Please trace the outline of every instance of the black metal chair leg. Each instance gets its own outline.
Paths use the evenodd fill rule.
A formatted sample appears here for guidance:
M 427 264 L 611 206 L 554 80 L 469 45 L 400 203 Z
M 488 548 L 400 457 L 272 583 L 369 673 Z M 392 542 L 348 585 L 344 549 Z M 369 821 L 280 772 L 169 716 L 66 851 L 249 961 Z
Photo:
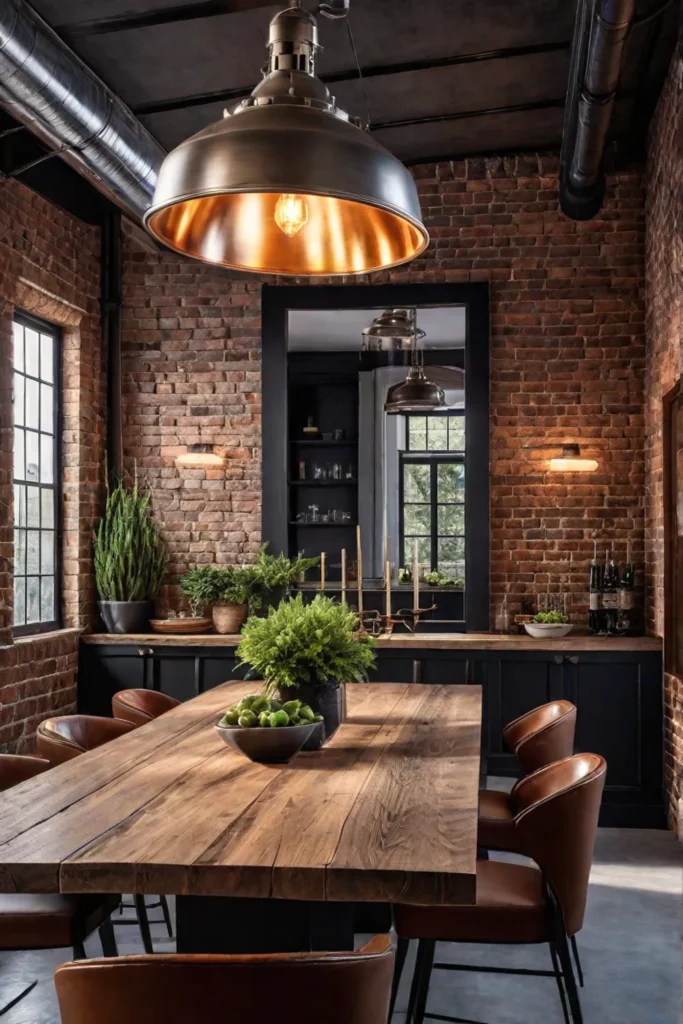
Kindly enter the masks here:
M 136 894 L 134 897 L 137 915 L 144 949 L 147 954 L 153 954 L 154 950 L 151 935 L 150 927 L 144 897 L 143 895 Z
M 393 974 L 388 1019 L 388 1024 L 391 1024 L 398 990 L 409 946 L 409 939 L 398 937 L 397 943 L 394 972 Z
M 568 1010 L 566 994 L 556 949 L 551 942 L 549 945 L 553 968 L 562 1006 L 564 1020 L 565 1024 L 571 1024 Z
M 73 954 L 74 960 L 82 960 L 87 958 L 83 942 L 79 941 L 73 943 Z
M 413 1018 L 420 979 L 420 967 L 421 963 L 424 958 L 424 947 L 421 947 L 418 941 L 418 946 L 411 985 L 407 1010 L 405 1020 L 405 1024 L 411 1024 Z
M 577 987 L 566 933 L 562 930 L 558 935 L 557 950 L 561 965 L 570 1009 L 572 1024 L 583 1024 L 583 1019 Z
M 115 936 L 113 922 L 109 916 L 102 924 L 99 929 L 99 935 L 104 957 L 118 957 L 118 951 Z
M 0 1008 L 0 1018 L 7 1013 L 27 996 L 38 984 L 38 980 L 34 980 L 33 982 L 9 1002 Z
M 571 936 L 570 942 L 576 966 L 579 985 L 582 989 L 584 986 L 584 978 L 576 938 L 575 936 Z
M 167 899 L 165 896 L 161 895 L 159 898 L 161 907 L 169 938 L 173 938 L 173 931 L 171 917 Z
M 419 975 L 415 1006 L 415 1024 L 423 1024 L 434 958 L 436 941 L 429 939 L 420 939 L 418 953 L 422 948 L 422 955 L 419 959 Z M 408 1019 L 405 1024 L 411 1024 Z

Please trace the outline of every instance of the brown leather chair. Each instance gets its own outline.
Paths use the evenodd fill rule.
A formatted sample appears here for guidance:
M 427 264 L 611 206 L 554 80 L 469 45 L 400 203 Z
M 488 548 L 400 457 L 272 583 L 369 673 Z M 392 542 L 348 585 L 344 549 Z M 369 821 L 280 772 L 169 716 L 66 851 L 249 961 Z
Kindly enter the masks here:
M 85 958 L 83 941 L 98 927 L 103 950 L 106 956 L 117 956 L 116 946 L 110 914 L 118 907 L 118 896 L 74 896 L 3 893 L 0 897 L 0 950 L 45 949 L 71 947 L 76 958 Z M 48 761 L 36 757 L 0 754 L 0 790 L 4 791 L 47 770 L 50 766 Z
M 134 729 L 131 723 L 108 718 L 76 714 L 47 719 L 39 723 L 36 733 L 36 747 L 38 755 L 47 759 L 51 765 L 56 765 L 72 759 L 88 751 L 96 748 Z
M 130 722 L 117 719 L 76 714 L 44 720 L 38 726 L 36 733 L 36 748 L 39 754 L 48 759 L 51 765 L 56 765 L 75 758 L 127 733 L 135 730 L 136 726 Z M 131 922 L 139 925 L 145 951 L 150 954 L 154 952 L 146 904 L 144 896 L 137 894 L 134 899 L 138 919 Z M 162 905 L 165 923 L 170 936 L 172 936 L 171 920 L 166 898 L 153 906 Z M 118 896 L 117 905 L 121 904 Z
M 0 754 L 0 792 L 8 789 L 49 769 L 50 765 L 49 761 L 38 757 L 26 755 Z
M 396 929 L 399 939 L 392 1005 L 410 938 L 420 940 L 407 1020 L 415 1010 L 415 1024 L 423 1022 L 432 967 L 476 971 L 477 966 L 434 964 L 435 941 L 500 944 L 549 943 L 553 967 L 551 974 L 556 978 L 566 1022 L 570 1021 L 567 1004 L 574 1024 L 583 1023 L 568 941 L 583 925 L 591 865 L 606 768 L 604 758 L 594 754 L 578 754 L 537 770 L 519 783 L 517 795 L 518 809 L 513 826 L 535 862 L 533 866 L 500 861 L 477 861 L 476 905 L 426 906 L 399 905 L 394 908 Z M 514 969 L 504 969 L 505 973 L 519 973 Z
M 112 711 L 115 719 L 129 722 L 136 726 L 142 726 L 178 706 L 180 702 L 174 698 L 155 690 L 139 689 L 128 689 L 117 692 L 112 699 Z
M 152 957 L 127 956 L 116 960 L 90 960 L 87 965 L 66 964 L 56 969 L 55 979 L 62 1024 L 79 1024 L 96 1019 L 97 1024 L 147 1024 L 153 1019 L 169 1024 L 242 1022 L 292 1024 L 380 1024 L 387 1019 L 393 959 L 389 936 L 378 936 L 356 952 L 246 955 L 163 955 Z
M 514 753 L 524 776 L 546 765 L 570 756 L 573 751 L 576 721 L 576 707 L 567 700 L 557 700 L 539 707 L 510 722 L 503 730 L 503 739 L 506 745 Z M 517 788 L 518 784 L 510 792 L 482 789 L 479 794 L 478 844 L 481 849 L 493 849 L 525 853 L 519 847 L 520 833 L 515 830 L 513 822 L 518 809 L 517 800 Z

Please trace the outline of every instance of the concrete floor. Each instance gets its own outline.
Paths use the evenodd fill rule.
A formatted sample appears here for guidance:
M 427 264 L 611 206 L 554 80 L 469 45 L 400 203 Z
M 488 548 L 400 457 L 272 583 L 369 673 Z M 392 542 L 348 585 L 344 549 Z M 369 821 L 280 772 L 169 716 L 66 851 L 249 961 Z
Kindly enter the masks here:
M 587 982 L 581 993 L 585 1024 L 678 1024 L 681 1002 L 681 848 L 673 834 L 662 831 L 604 829 L 599 832 L 591 880 L 586 925 L 578 939 Z M 554 979 L 435 971 L 427 1011 L 463 1017 L 492 1024 L 562 1024 L 562 1015 Z M 0 954 L 0 1009 L 36 978 L 39 984 L 26 998 L 0 1018 L 2 1024 L 60 1024 L 51 976 L 56 965 L 66 959 L 65 950 L 47 952 Z M 442 945 L 437 951 L 437 960 L 547 969 L 549 957 L 545 947 L 503 948 Z M 119 953 L 143 952 L 136 926 L 116 927 Z M 404 1024 L 412 962 L 412 953 L 404 973 L 393 1024 Z M 157 952 L 174 951 L 161 922 L 152 927 Z M 100 955 L 99 941 L 95 935 L 85 944 L 89 956 Z M 151 916 L 161 917 L 157 909 Z

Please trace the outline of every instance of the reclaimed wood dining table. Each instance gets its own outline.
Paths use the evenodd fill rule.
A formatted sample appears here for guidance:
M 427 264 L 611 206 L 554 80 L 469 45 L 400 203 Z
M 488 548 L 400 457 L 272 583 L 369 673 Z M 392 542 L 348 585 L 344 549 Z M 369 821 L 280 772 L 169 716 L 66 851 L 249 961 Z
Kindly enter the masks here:
M 477 816 L 482 704 L 479 685 L 348 684 L 346 719 L 320 751 L 300 754 L 283 766 L 255 764 L 224 744 L 214 727 L 221 713 L 255 685 L 234 680 L 207 691 L 152 722 L 0 794 L 0 892 L 175 894 L 179 952 L 254 952 L 353 948 L 354 905 L 404 902 L 435 905 L 475 902 Z

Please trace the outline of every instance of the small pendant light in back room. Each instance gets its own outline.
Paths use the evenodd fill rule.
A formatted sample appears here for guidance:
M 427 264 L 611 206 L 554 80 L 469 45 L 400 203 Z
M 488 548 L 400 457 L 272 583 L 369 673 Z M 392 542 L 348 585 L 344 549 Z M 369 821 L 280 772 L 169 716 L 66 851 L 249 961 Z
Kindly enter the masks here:
M 399 336 L 401 318 L 403 321 L 402 338 L 408 340 L 410 355 L 410 367 L 406 379 L 388 389 L 384 410 L 388 414 L 414 413 L 435 411 L 446 408 L 445 395 L 444 390 L 426 376 L 423 365 L 423 358 L 418 346 L 419 340 L 425 337 L 425 332 L 417 328 L 417 309 L 388 311 L 374 321 L 370 328 L 363 331 L 364 337 L 377 337 L 379 332 L 386 328 L 387 320 L 392 320 L 393 337 Z
M 421 253 L 430 241 L 422 220 L 415 182 L 406 167 L 339 108 L 315 70 L 318 35 L 316 19 L 295 0 L 290 7 L 274 15 L 269 27 L 269 72 L 231 115 L 195 134 L 167 155 L 161 168 L 153 202 L 143 221 L 152 235 L 173 250 L 206 262 L 254 272 L 308 276 L 364 273 L 405 263 Z

